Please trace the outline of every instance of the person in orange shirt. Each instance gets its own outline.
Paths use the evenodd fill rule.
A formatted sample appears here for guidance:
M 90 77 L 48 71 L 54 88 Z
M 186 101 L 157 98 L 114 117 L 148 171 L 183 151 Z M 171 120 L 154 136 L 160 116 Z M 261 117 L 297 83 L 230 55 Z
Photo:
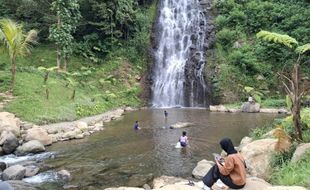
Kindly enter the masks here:
M 209 190 L 215 182 L 219 179 L 226 185 L 231 188 L 234 189 L 240 189 L 244 187 L 246 182 L 246 167 L 244 159 L 240 154 L 236 151 L 232 142 L 229 138 L 225 138 L 220 141 L 221 148 L 227 153 L 227 157 L 224 160 L 224 162 L 219 161 L 221 160 L 216 160 L 216 163 L 208 172 L 203 178 L 204 188 L 204 190 Z

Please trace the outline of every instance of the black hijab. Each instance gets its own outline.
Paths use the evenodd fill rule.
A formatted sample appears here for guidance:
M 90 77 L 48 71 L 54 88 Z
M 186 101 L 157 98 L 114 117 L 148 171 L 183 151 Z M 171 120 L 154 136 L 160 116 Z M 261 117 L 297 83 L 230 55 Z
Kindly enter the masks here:
M 228 155 L 230 154 L 234 154 L 238 152 L 236 151 L 232 142 L 231 139 L 227 138 L 223 138 L 220 142 L 221 147 Z

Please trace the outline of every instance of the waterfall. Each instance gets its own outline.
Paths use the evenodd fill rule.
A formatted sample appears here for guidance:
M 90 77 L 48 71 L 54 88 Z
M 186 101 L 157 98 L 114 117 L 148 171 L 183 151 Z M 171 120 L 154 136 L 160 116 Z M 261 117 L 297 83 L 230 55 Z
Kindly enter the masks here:
M 201 7 L 201 2 L 198 0 L 162 0 L 159 6 L 160 10 L 155 30 L 157 30 L 158 35 L 156 41 L 157 44 L 154 50 L 154 61 L 152 77 L 152 104 L 156 107 L 173 107 L 177 106 L 194 107 L 203 107 L 207 105 L 207 98 L 208 88 L 203 75 L 206 56 L 206 40 L 207 20 Z

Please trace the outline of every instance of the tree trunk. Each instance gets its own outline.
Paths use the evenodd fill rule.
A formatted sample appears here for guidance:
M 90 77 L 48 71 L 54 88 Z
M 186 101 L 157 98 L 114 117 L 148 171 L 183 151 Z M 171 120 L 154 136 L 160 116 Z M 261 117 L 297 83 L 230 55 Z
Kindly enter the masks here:
M 71 100 L 74 100 L 75 99 L 75 95 L 76 91 L 77 90 L 73 89 L 73 94 L 72 92 Z
M 292 76 L 293 87 L 292 92 L 292 98 L 291 96 L 293 105 L 292 107 L 293 125 L 294 125 L 297 137 L 298 140 L 302 140 L 301 120 L 300 114 L 301 104 L 300 91 L 299 87 L 300 77 L 300 66 L 297 62 L 297 64 L 295 64 L 293 69 Z
M 57 46 L 57 65 L 59 71 L 61 68 L 61 54 L 59 46 Z
M 12 75 L 11 78 L 12 76 L 11 81 L 11 89 L 10 89 L 13 93 L 13 91 L 15 84 L 16 69 L 16 58 L 14 55 L 11 61 L 12 66 L 11 64 L 11 71 Z
M 68 60 L 68 56 L 66 55 L 64 55 L 64 61 L 63 70 L 66 71 L 67 69 Z
M 57 65 L 59 71 L 61 68 L 61 53 L 59 45 L 57 45 Z M 59 13 L 57 13 L 57 23 L 58 31 L 60 29 L 61 25 L 61 21 Z

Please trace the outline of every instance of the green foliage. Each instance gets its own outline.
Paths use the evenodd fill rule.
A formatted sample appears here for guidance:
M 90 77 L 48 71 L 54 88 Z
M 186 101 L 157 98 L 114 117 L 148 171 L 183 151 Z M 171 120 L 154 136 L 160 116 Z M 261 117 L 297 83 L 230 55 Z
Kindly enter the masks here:
M 268 108 L 284 108 L 286 107 L 286 103 L 284 99 L 273 99 L 270 98 L 266 99 L 265 100 L 263 99 L 261 103 L 261 107 Z
M 257 128 L 254 128 L 254 129 L 250 131 L 250 137 L 254 139 L 261 139 L 263 136 L 265 134 L 271 130 L 272 130 L 272 125 L 265 125 L 265 126 Z
M 271 175 L 271 180 L 272 184 L 279 185 L 291 185 L 289 186 L 296 185 L 303 186 L 307 188 L 310 188 L 309 178 L 310 174 L 310 152 L 309 152 L 303 156 L 301 160 L 295 163 L 287 162 L 288 161 L 285 162 L 281 165 L 279 165 L 273 169 L 273 175 Z
M 276 153 L 273 156 L 270 164 L 272 168 L 280 168 L 280 167 L 285 165 L 289 163 L 290 162 L 293 155 L 296 149 L 297 145 L 298 144 L 294 142 L 287 151 Z
M 52 2 L 51 7 L 52 11 L 56 14 L 55 24 L 51 25 L 49 39 L 54 42 L 58 46 L 59 46 L 63 55 L 63 56 L 67 57 L 72 54 L 73 42 L 74 38 L 73 38 L 72 34 L 76 29 L 76 27 L 81 17 L 79 9 L 79 5 L 77 0 L 56 0 Z
M 294 47 L 293 46 L 293 45 L 297 45 L 298 43 L 295 39 L 287 35 L 284 35 L 272 32 L 266 31 L 261 31 L 256 35 L 258 39 L 259 38 L 264 39 L 262 40 L 267 41 L 282 44 L 290 48 Z

